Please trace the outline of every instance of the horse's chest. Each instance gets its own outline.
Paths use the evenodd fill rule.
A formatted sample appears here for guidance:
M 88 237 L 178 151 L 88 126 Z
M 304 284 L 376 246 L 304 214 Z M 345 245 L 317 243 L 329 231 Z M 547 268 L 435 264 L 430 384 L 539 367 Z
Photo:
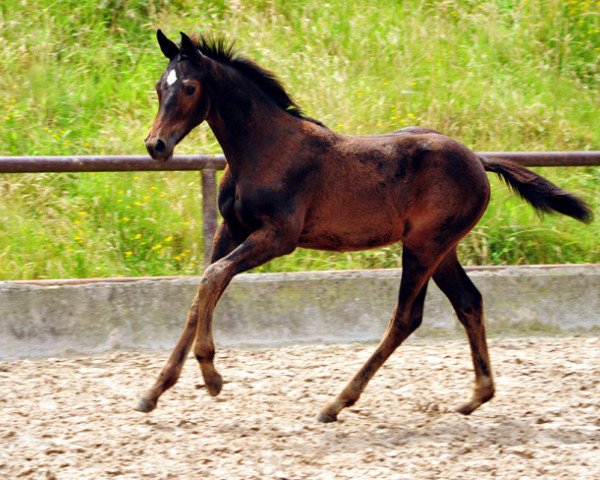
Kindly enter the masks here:
M 256 201 L 251 196 L 236 194 L 233 211 L 236 219 L 239 223 L 246 227 L 252 227 L 260 223 L 259 209 Z
M 236 189 L 233 204 L 233 212 L 238 222 L 245 227 L 250 228 L 255 228 L 261 225 L 265 218 L 271 218 L 277 215 L 286 204 L 288 200 L 274 189 L 266 188 L 257 188 L 250 190 Z

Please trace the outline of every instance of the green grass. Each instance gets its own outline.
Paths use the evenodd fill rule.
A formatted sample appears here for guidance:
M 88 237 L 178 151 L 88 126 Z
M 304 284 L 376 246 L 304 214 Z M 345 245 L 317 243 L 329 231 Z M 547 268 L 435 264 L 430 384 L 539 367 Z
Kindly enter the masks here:
M 143 140 L 158 108 L 153 84 L 166 66 L 153 35 L 158 26 L 176 39 L 179 31 L 221 33 L 236 41 L 239 51 L 276 73 L 306 112 L 339 132 L 355 134 L 385 133 L 409 125 L 433 126 L 476 150 L 600 150 L 599 94 L 600 10 L 597 1 L 517 0 L 424 2 L 420 1 L 282 1 L 253 0 L 248 2 L 107 0 L 97 1 L 4 0 L 0 6 L 0 155 L 23 155 L 144 153 Z M 202 261 L 202 226 L 198 173 L 153 173 L 0 175 L 0 279 L 187 274 L 200 272 Z M 600 222 L 585 226 L 565 217 L 548 216 L 542 220 L 494 179 L 492 201 L 483 220 L 461 245 L 461 257 L 466 264 L 600 263 Z M 340 254 L 302 250 L 262 267 L 261 271 L 391 267 L 400 265 L 399 245 L 372 251 Z M 585 198 L 598 213 L 600 205 L 600 168 L 540 168 L 542 175 Z M 205 124 L 183 141 L 176 153 L 219 153 L 219 146 Z

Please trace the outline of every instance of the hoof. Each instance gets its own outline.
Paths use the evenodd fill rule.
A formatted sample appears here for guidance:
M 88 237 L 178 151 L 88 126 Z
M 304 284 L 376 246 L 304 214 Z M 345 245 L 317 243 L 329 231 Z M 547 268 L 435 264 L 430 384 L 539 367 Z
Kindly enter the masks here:
M 488 387 L 484 389 L 476 390 L 475 394 L 470 401 L 465 403 L 456 409 L 457 412 L 465 415 L 469 415 L 478 408 L 482 405 L 490 400 L 494 397 L 494 391 L 493 384 L 490 383 Z
M 337 414 L 328 412 L 326 411 L 321 411 L 317 417 L 317 420 L 321 423 L 332 423 L 337 421 Z
M 205 381 L 206 387 L 209 394 L 214 397 L 219 395 L 222 389 L 223 383 L 222 378 L 220 374 L 216 373 L 214 377 L 209 381 Z
M 456 411 L 457 412 L 461 414 L 466 416 L 471 414 L 474 411 L 480 406 L 483 404 L 480 402 L 472 401 L 464 404 L 457 408 Z
M 134 407 L 135 410 L 144 413 L 148 413 L 152 411 L 156 408 L 157 404 L 155 401 L 152 401 L 144 397 L 142 397 L 138 403 L 136 407 Z

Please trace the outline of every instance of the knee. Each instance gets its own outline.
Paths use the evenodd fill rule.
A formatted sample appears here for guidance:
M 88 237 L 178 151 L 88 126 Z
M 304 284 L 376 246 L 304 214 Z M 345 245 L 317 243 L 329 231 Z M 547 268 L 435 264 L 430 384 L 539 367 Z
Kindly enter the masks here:
M 411 333 L 418 329 L 421 326 L 422 322 L 422 316 L 419 316 L 421 317 L 411 319 L 411 322 L 409 327 Z
M 413 305 L 410 315 L 409 320 L 409 329 L 410 333 L 414 332 L 422 324 L 424 308 L 424 304 L 422 301 Z
M 226 274 L 225 266 L 220 263 L 222 262 L 217 262 L 208 266 L 205 270 L 201 280 L 200 287 L 211 291 L 219 288 L 219 285 L 223 284 L 225 280 Z
M 408 326 L 409 333 L 411 333 L 418 329 L 421 326 L 423 318 L 422 310 L 421 312 L 413 312 L 411 315 L 409 319 Z
M 206 283 L 210 281 L 213 281 L 219 278 L 224 270 L 223 265 L 219 262 L 215 262 L 208 266 L 205 270 L 201 281 Z
M 402 316 L 396 315 L 393 322 L 393 330 L 395 334 L 401 338 L 404 338 L 412 333 L 419 328 L 422 323 L 422 310 L 419 312 L 412 312 L 408 317 L 402 318 Z

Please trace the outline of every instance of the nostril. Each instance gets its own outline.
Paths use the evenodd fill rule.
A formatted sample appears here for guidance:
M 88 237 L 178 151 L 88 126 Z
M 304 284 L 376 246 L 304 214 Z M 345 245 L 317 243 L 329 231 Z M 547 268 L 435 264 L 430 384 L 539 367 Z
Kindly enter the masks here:
M 165 142 L 160 139 L 155 140 L 154 149 L 157 153 L 162 153 L 166 150 L 166 146 Z

